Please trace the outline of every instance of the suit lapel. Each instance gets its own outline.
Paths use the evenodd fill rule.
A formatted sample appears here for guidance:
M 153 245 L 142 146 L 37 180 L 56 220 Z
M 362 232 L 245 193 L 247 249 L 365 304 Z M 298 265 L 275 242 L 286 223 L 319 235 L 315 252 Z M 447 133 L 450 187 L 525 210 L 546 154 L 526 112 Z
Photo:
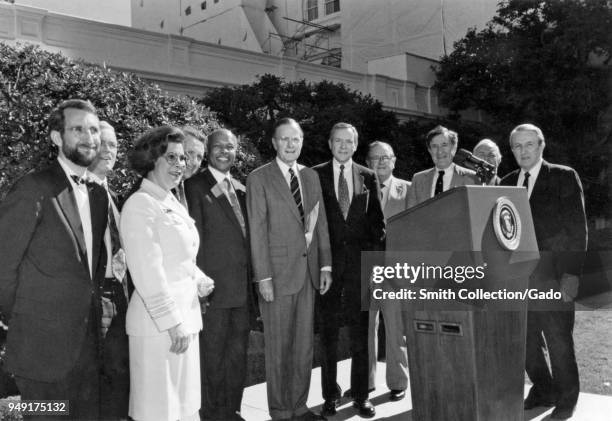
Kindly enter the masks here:
M 431 168 L 429 172 L 425 174 L 424 181 L 424 182 L 421 186 L 421 192 L 422 196 L 426 199 L 433 197 L 432 194 L 432 187 L 434 176 L 436 172 L 436 167 Z
M 550 169 L 547 162 L 543 161 L 538 175 L 532 190 L 531 198 L 529 199 L 530 203 L 537 201 L 540 197 L 545 198 L 549 197 L 547 192 L 548 188 L 548 184 L 549 176 Z
M 270 182 L 285 201 L 298 221 L 301 223 L 301 217 L 298 210 L 297 205 L 292 195 L 289 187 L 286 182 L 285 178 L 275 159 L 271 164 L 272 176 Z
M 323 194 L 327 195 L 333 208 L 333 211 L 337 213 L 343 220 L 342 212 L 339 205 L 336 194 L 334 184 L 333 165 L 331 160 L 321 167 L 320 178 Z
M 361 174 L 360 170 L 357 165 L 353 162 L 352 168 L 353 178 L 353 198 L 358 195 L 362 193 L 364 180 L 362 175 Z

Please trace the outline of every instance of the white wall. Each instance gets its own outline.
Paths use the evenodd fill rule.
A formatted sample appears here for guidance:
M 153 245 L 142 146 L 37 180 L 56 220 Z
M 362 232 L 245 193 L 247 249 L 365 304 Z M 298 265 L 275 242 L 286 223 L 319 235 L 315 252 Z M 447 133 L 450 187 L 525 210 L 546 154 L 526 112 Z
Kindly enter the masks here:
M 16 0 L 15 4 L 45 9 L 51 12 L 69 15 L 91 20 L 128 26 L 131 26 L 131 7 L 128 0 L 25 0 Z

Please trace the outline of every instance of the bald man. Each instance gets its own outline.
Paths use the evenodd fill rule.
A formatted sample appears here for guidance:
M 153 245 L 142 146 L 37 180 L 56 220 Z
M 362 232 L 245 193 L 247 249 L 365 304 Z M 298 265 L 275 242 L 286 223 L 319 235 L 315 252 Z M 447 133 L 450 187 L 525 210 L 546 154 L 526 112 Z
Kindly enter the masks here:
M 248 232 L 245 186 L 231 176 L 230 171 L 234 164 L 237 150 L 237 138 L 230 130 L 218 129 L 209 135 L 207 140 L 208 168 L 185 181 L 185 191 L 190 215 L 194 218 L 201 240 L 197 258 L 197 265 L 215 280 L 215 290 L 208 300 L 209 305 L 203 313 L 203 329 L 200 333 L 202 398 L 201 415 L 203 420 L 239 420 L 241 403 L 246 376 L 249 327 L 249 306 L 250 252 Z

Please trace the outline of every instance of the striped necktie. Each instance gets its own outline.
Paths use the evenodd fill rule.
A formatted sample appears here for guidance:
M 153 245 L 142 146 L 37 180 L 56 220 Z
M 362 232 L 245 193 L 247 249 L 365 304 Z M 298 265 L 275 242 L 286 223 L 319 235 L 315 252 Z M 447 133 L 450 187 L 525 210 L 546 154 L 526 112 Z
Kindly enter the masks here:
M 295 201 L 299 211 L 302 223 L 304 223 L 304 211 L 302 202 L 301 193 L 298 180 L 296 175 L 292 168 L 289 168 L 290 180 L 290 187 L 291 193 Z

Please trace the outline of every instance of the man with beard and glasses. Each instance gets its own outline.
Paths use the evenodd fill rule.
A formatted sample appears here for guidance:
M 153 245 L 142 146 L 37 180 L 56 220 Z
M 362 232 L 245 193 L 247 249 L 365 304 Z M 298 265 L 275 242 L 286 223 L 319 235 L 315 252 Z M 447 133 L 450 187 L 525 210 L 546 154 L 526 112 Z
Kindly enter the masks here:
M 7 370 L 14 374 L 23 400 L 63 400 L 69 403 L 69 415 L 63 419 L 100 419 L 100 325 L 101 315 L 99 287 L 104 278 L 106 263 L 104 233 L 107 226 L 108 199 L 103 187 L 89 181 L 88 167 L 94 161 L 100 146 L 99 119 L 91 102 L 75 99 L 63 101 L 52 111 L 48 121 L 49 137 L 58 148 L 58 159 L 46 169 L 28 174 L 16 183 L 0 205 L 0 236 L 3 240 L 0 245 L 0 311 L 9 317 L 6 359 Z M 44 416 L 24 415 L 24 419 L 48 419 Z
M 103 282 L 100 286 L 101 310 L 101 334 L 102 338 L 101 347 L 103 367 L 101 382 L 101 417 L 106 420 L 117 419 L 127 419 L 128 413 L 129 389 L 129 364 L 128 337 L 125 330 L 128 294 L 127 268 L 124 251 L 120 241 L 118 229 L 120 217 L 116 194 L 109 188 L 108 177 L 112 172 L 117 159 L 118 143 L 114 129 L 107 121 L 100 121 L 100 150 L 95 160 L 89 167 L 93 181 L 99 184 L 106 190 L 109 203 L 108 212 L 108 223 L 105 231 L 104 238 L 106 253 L 106 269 Z

